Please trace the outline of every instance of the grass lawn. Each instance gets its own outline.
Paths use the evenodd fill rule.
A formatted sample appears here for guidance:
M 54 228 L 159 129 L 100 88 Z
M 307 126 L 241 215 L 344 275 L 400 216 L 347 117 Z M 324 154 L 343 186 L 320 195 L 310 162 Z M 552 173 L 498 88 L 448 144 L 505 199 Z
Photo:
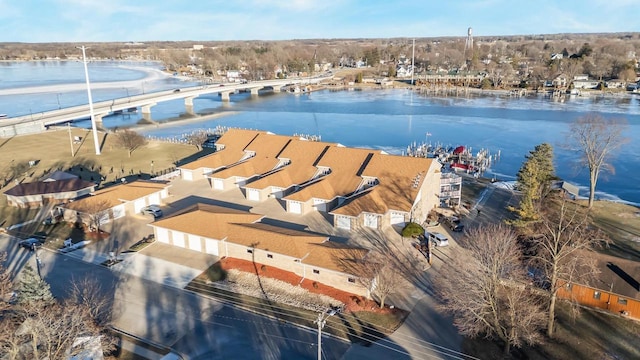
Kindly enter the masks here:
M 593 206 L 592 211 L 592 217 L 595 225 L 599 227 L 609 236 L 612 241 L 609 247 L 598 251 L 611 255 L 631 260 L 640 261 L 640 211 L 637 207 L 624 204 L 606 201 L 596 201 Z
M 101 186 L 112 184 L 124 177 L 131 181 L 139 178 L 146 179 L 171 171 L 177 166 L 213 151 L 208 148 L 198 153 L 195 146 L 156 141 L 150 141 L 145 145 L 136 149 L 129 158 L 126 150 L 117 146 L 114 135 L 98 132 L 102 155 L 96 156 L 92 132 L 84 129 L 71 128 L 71 137 L 78 136 L 83 140 L 77 144 L 71 144 L 68 129 L 52 130 L 38 134 L 20 136 L 0 140 L 0 185 L 3 192 L 13 187 L 16 182 L 27 182 L 34 181 L 55 170 L 67 171 L 79 176 L 84 180 L 100 182 Z M 6 197 L 2 196 L 0 200 L 0 226 L 5 227 L 34 217 L 38 210 L 23 209 L 7 206 Z M 70 154 L 73 145 L 74 157 Z M 30 160 L 33 165 L 29 165 Z

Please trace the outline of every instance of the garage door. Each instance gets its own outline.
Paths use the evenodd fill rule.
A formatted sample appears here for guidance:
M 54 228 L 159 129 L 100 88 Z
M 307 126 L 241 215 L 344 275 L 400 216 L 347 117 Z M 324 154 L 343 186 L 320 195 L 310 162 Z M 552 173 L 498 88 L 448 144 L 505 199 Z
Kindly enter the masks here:
M 213 179 L 213 188 L 217 190 L 223 190 L 224 188 L 224 184 L 222 179 Z
M 205 253 L 213 255 L 218 256 L 218 240 L 204 239 L 205 245 Z
M 141 199 L 138 199 L 134 201 L 134 213 L 137 214 L 141 213 L 142 208 L 147 205 L 144 198 Z
M 351 226 L 351 220 L 349 217 L 343 216 L 337 216 L 336 221 L 336 226 L 339 228 L 343 229 L 350 230 Z
M 175 246 L 184 248 L 186 247 L 185 238 L 185 234 L 180 232 L 174 231 L 172 231 L 172 244 Z
M 159 242 L 165 243 L 169 243 L 169 237 L 168 230 L 163 228 L 156 228 L 156 237 Z
M 161 202 L 160 193 L 155 193 L 149 196 L 149 204 L 157 204 L 157 205 L 161 204 Z
M 186 170 L 182 170 L 183 178 L 185 180 L 193 181 L 193 175 L 192 171 Z
M 404 214 L 402 213 L 395 212 L 391 212 L 391 214 L 390 223 L 393 225 L 404 225 L 405 221 Z
M 364 223 L 365 226 L 367 227 L 374 228 L 378 228 L 378 215 L 370 214 L 365 214 Z
M 201 238 L 200 237 L 195 235 L 189 234 L 188 237 L 188 247 L 189 249 L 201 252 L 202 250 L 201 242 Z
M 122 217 L 125 216 L 125 206 L 123 203 L 122 205 L 118 205 L 112 208 L 112 215 L 113 219 L 117 219 Z
M 259 201 L 260 199 L 260 197 L 259 190 L 255 189 L 247 189 L 247 196 L 248 200 L 255 201 Z
M 301 214 L 302 212 L 302 204 L 299 202 L 293 201 L 289 201 L 289 212 L 297 214 Z

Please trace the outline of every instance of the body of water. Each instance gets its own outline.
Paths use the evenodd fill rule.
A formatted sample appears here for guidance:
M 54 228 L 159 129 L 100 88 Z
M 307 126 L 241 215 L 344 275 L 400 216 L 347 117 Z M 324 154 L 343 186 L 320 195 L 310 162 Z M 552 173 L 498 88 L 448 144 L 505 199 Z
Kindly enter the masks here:
M 325 90 L 303 95 L 265 92 L 258 97 L 252 97 L 248 94 L 232 95 L 230 103 L 223 103 L 217 95 L 203 96 L 194 100 L 194 110 L 201 114 L 218 113 L 222 115 L 214 120 L 186 123 L 176 122 L 170 126 L 145 128 L 142 132 L 148 135 L 163 137 L 172 137 L 201 128 L 213 128 L 217 125 L 265 130 L 284 135 L 299 133 L 321 135 L 323 141 L 337 142 L 347 146 L 376 148 L 400 155 L 410 143 L 430 142 L 450 146 L 465 145 L 475 151 L 485 147 L 495 154 L 500 152 L 500 159 L 485 176 L 505 180 L 513 180 L 527 153 L 542 142 L 550 143 L 555 149 L 555 164 L 558 176 L 581 187 L 585 196 L 588 183 L 588 170 L 577 165 L 578 153 L 564 149 L 570 123 L 589 112 L 596 112 L 605 117 L 625 118 L 629 124 L 626 135 L 631 141 L 623 147 L 613 161 L 616 173 L 601 175 L 598 185 L 598 197 L 640 204 L 640 184 L 635 180 L 640 173 L 640 146 L 637 141 L 640 137 L 640 97 L 608 97 L 598 96 L 570 98 L 563 102 L 543 97 L 525 98 L 510 98 L 491 95 L 470 97 L 429 97 L 404 89 L 336 91 Z M 104 78 L 96 74 L 96 81 L 131 81 L 133 77 L 140 76 L 135 67 L 158 67 L 158 64 L 143 64 L 101 63 Z M 13 81 L 28 81 L 30 86 L 45 84 L 60 78 L 59 74 L 72 70 L 77 79 L 83 80 L 83 69 L 77 76 L 78 69 L 53 63 L 46 66 L 47 71 L 40 69 L 40 78 L 17 79 L 25 72 L 17 71 Z M 152 115 L 156 122 L 185 116 L 183 100 L 157 104 L 152 109 Z M 105 118 L 105 125 L 110 127 L 136 124 L 140 119 L 140 113 Z M 166 89 L 178 86 L 189 86 L 195 83 L 181 83 L 176 79 L 171 77 L 149 81 L 147 89 Z M 0 96 L 0 112 L 9 113 L 4 107 L 11 108 L 16 101 L 16 96 Z M 122 89 L 112 88 L 93 98 L 121 97 Z M 41 111 L 48 109 L 37 107 L 39 93 L 31 99 L 28 95 L 19 95 L 20 99 Z M 72 95 L 86 104 L 86 91 L 83 100 L 81 94 Z M 30 63 L 15 63 L 15 67 L 28 67 Z M 143 82 L 144 76 L 132 80 Z M 49 72 L 57 75 L 47 77 Z

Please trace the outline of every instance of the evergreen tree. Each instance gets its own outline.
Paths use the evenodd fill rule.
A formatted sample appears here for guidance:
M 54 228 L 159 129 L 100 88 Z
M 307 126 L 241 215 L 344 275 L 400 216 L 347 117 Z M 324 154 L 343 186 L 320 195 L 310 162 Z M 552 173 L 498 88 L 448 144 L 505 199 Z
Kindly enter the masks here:
M 54 298 L 50 290 L 50 285 L 40 278 L 36 271 L 31 266 L 27 265 L 23 270 L 16 290 L 18 303 L 23 304 L 31 303 L 35 302 L 50 303 L 54 301 Z
M 550 183 L 555 177 L 555 171 L 553 163 L 553 147 L 547 143 L 543 143 L 538 145 L 525 157 L 526 159 L 519 171 L 517 175 L 517 182 L 516 189 L 522 193 L 518 208 L 513 208 L 509 209 L 516 213 L 517 218 L 512 224 L 521 226 L 539 219 L 539 215 L 536 206 L 540 199 L 544 198 L 550 189 Z

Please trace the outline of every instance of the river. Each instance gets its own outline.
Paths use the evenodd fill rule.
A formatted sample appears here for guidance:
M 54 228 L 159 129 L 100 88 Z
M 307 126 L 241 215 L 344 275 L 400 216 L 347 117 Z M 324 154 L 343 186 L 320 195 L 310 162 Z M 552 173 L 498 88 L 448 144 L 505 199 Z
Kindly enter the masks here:
M 623 147 L 612 161 L 616 172 L 604 174 L 599 179 L 597 197 L 640 205 L 640 183 L 636 181 L 640 167 L 640 146 L 636 140 L 640 138 L 640 96 L 606 96 L 574 97 L 562 102 L 542 97 L 513 98 L 493 95 L 478 95 L 471 97 L 429 97 L 404 89 L 376 89 L 357 91 L 320 91 L 304 95 L 281 93 L 262 93 L 258 98 L 245 94 L 232 95 L 230 103 L 222 103 L 217 95 L 203 96 L 194 100 L 194 110 L 200 114 L 220 114 L 216 119 L 198 122 L 174 122 L 172 126 L 148 127 L 141 131 L 147 135 L 159 137 L 175 137 L 199 128 L 213 128 L 217 125 L 265 130 L 284 135 L 299 133 L 321 135 L 323 141 L 336 142 L 349 146 L 383 149 L 391 153 L 400 154 L 413 142 L 430 142 L 450 146 L 465 145 L 475 151 L 485 147 L 495 154 L 500 153 L 500 158 L 485 175 L 500 180 L 513 180 L 526 154 L 538 144 L 546 141 L 554 147 L 557 176 L 581 187 L 581 195 L 586 195 L 588 171 L 577 165 L 578 153 L 565 148 L 570 122 L 589 112 L 596 112 L 606 117 L 627 119 L 629 125 L 625 134 L 631 141 Z M 84 77 L 81 63 L 50 62 L 45 65 L 34 65 L 30 63 L 0 63 L 0 91 L 6 89 L 55 85 L 44 93 L 0 95 L 0 112 L 14 116 L 79 104 L 87 101 L 86 90 L 56 92 L 55 87 L 71 82 L 82 84 Z M 196 84 L 169 76 L 153 77 L 149 75 L 160 67 L 153 63 L 98 62 L 89 64 L 91 83 L 107 82 L 101 88 L 92 92 L 95 101 Z M 157 104 L 151 110 L 155 121 L 165 121 L 186 115 L 182 100 Z M 132 125 L 140 121 L 140 113 L 107 117 L 104 124 L 110 127 Z M 77 126 L 89 126 L 81 122 Z

